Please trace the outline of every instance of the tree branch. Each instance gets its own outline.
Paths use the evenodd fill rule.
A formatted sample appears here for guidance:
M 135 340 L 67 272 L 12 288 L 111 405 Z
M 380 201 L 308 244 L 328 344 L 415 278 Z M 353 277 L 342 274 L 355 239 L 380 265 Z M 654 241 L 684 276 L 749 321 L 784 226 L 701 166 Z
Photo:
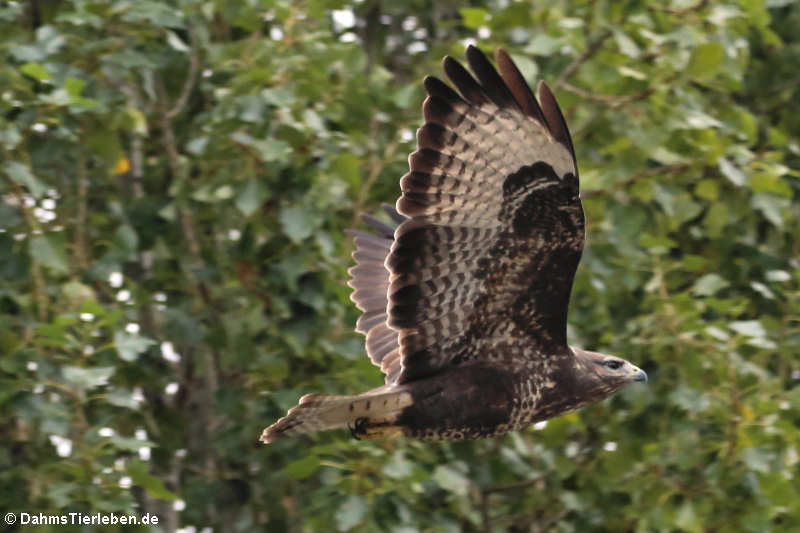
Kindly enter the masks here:
M 85 270 L 88 268 L 88 258 L 86 242 L 87 209 L 88 195 L 88 181 L 86 160 L 85 153 L 79 149 L 76 173 L 78 182 L 77 185 L 77 208 L 76 219 L 74 225 L 75 231 L 74 254 L 75 263 L 78 269 Z
M 30 254 L 31 266 L 31 274 L 33 281 L 33 295 L 37 310 L 37 318 L 42 322 L 47 320 L 49 301 L 46 290 L 46 286 L 40 263 L 37 258 Z M 19 207 L 23 214 L 28 230 L 27 235 L 29 244 L 34 235 L 42 232 L 30 208 L 25 205 L 25 195 L 21 186 L 9 178 L 8 180 L 12 186 L 12 192 Z
M 489 512 L 489 493 L 482 491 L 480 493 L 480 510 L 482 519 L 483 531 L 485 533 L 492 533 L 493 529 Z
M 679 172 L 687 169 L 690 165 L 681 163 L 682 164 L 675 164 L 665 165 L 641 171 L 624 181 L 619 183 L 615 184 L 612 190 L 606 189 L 588 189 L 581 192 L 581 197 L 586 198 L 596 196 L 608 195 L 611 192 L 626 189 L 640 179 L 666 173 L 675 172 Z
M 611 30 L 606 29 L 601 32 L 587 47 L 583 53 L 570 63 L 556 80 L 553 85 L 553 89 L 557 89 L 566 84 L 568 80 L 574 76 L 580 67 L 598 52 L 602 47 L 605 41 L 613 34 Z
M 166 118 L 170 120 L 182 112 L 186 105 L 194 87 L 200 67 L 200 61 L 195 44 L 194 33 L 191 26 L 188 26 L 189 45 L 189 69 L 180 93 L 178 98 L 170 109 L 166 113 Z
M 684 8 L 678 9 L 669 7 L 669 6 L 656 4 L 648 7 L 648 9 L 665 12 L 673 15 L 680 16 L 684 16 L 689 14 L 693 12 L 701 10 L 709 4 L 709 0 L 700 0 L 696 5 Z
M 636 93 L 624 95 L 605 95 L 593 93 L 574 86 L 568 83 L 563 83 L 562 88 L 583 98 L 604 103 L 614 108 L 622 106 L 632 102 L 641 100 L 646 98 L 655 92 L 655 88 L 650 88 Z
M 182 361 L 183 365 L 190 359 L 200 363 L 202 370 L 201 387 L 195 387 L 183 380 L 182 386 L 195 398 L 198 405 L 198 415 L 192 426 L 202 434 L 189 436 L 198 446 L 198 450 L 203 458 L 204 476 L 208 479 L 215 479 L 218 474 L 218 464 L 210 444 L 219 425 L 219 421 L 214 411 L 214 403 L 219 387 L 218 369 L 219 365 L 219 353 L 209 346 L 200 346 L 200 357 L 196 358 L 188 355 Z M 206 283 L 195 274 L 192 270 L 204 270 L 206 266 L 199 241 L 194 216 L 188 205 L 180 205 L 180 200 L 176 209 L 189 253 L 194 287 L 204 308 L 206 308 L 216 324 L 220 320 L 217 306 L 212 300 L 211 293 Z M 173 116 L 166 109 L 168 100 L 162 80 L 157 77 L 155 85 L 158 96 L 157 106 L 163 106 L 160 115 L 160 125 L 171 180 L 180 176 L 180 158 L 172 122 Z M 216 520 L 217 511 L 216 507 L 209 507 L 207 511 L 212 521 Z M 172 111 L 181 111 L 184 105 L 177 102 Z
M 536 484 L 536 483 L 540 481 L 538 477 L 533 479 L 530 479 L 512 483 L 492 486 L 484 488 L 481 492 L 485 494 L 489 494 L 502 492 L 513 491 L 526 488 Z
M 380 157 L 374 150 L 370 150 L 368 162 L 368 168 L 369 172 L 367 177 L 358 191 L 353 213 L 353 220 L 350 226 L 356 226 L 364 209 L 370 190 L 380 176 L 385 167 L 385 162 L 391 160 L 398 146 L 396 141 L 388 143 Z M 376 139 L 379 132 L 380 122 L 374 118 L 369 125 L 371 139 Z

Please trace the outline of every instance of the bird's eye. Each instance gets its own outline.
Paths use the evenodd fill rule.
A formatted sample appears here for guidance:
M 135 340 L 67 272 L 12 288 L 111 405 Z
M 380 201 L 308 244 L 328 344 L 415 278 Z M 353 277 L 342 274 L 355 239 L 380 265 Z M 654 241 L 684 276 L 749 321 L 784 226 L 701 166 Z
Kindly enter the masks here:
M 623 363 L 619 360 L 609 360 L 605 362 L 605 365 L 609 368 L 613 370 L 617 370 L 622 367 Z

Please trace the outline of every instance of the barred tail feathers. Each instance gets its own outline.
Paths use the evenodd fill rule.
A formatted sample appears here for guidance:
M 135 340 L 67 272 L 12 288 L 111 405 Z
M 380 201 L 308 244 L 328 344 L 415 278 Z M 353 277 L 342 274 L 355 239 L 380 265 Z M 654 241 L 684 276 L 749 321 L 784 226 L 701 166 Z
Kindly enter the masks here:
M 357 419 L 368 418 L 367 424 L 385 424 L 393 422 L 404 408 L 412 403 L 411 396 L 407 391 L 393 391 L 376 393 L 372 391 L 359 395 L 352 396 L 317 394 L 307 394 L 300 399 L 297 405 L 289 410 L 287 415 L 264 430 L 260 439 L 263 443 L 271 443 L 278 439 L 294 435 L 312 433 L 343 428 L 355 425 Z

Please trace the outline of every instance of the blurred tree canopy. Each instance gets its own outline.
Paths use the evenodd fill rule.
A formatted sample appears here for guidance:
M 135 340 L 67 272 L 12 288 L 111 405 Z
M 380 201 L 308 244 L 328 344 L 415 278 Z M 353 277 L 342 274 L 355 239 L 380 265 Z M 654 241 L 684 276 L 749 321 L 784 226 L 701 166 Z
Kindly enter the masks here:
M 800 526 L 800 138 L 800 3 L 795 0 L 514 1 L 224 0 L 32 0 L 0 3 L 0 301 L 0 511 L 57 513 L 67 511 L 156 513 L 163 531 L 563 532 L 796 532 Z M 354 393 L 382 383 L 352 328 L 357 315 L 344 284 L 351 246 L 343 230 L 358 224 L 358 214 L 395 200 L 421 118 L 422 76 L 440 73 L 443 54 L 461 58 L 465 43 L 507 48 L 530 81 L 547 79 L 565 111 L 577 149 L 590 237 L 571 300 L 571 343 L 618 354 L 643 366 L 652 378 L 608 401 L 502 439 L 458 443 L 354 442 L 344 431 L 260 445 L 258 435 L 305 392 Z

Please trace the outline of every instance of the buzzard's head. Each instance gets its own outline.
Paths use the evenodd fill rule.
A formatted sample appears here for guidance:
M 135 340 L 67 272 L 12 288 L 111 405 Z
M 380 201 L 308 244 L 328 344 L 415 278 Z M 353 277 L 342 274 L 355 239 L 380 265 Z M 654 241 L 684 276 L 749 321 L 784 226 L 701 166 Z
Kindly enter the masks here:
M 597 395 L 608 396 L 618 391 L 628 384 L 634 382 L 647 382 L 647 374 L 635 365 L 621 358 L 611 355 L 574 348 L 573 349 L 576 359 L 576 368 L 582 388 L 587 391 L 591 391 Z

